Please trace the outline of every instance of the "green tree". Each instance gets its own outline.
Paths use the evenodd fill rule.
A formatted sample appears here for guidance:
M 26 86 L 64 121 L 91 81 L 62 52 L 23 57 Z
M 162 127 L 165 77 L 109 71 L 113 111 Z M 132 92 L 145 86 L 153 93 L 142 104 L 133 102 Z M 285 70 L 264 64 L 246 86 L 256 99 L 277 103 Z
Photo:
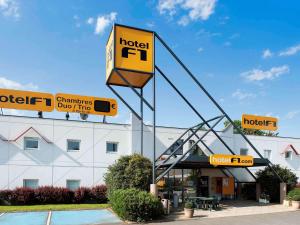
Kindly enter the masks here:
M 257 180 L 257 182 L 261 184 L 261 191 L 267 194 L 271 196 L 270 197 L 272 202 L 278 202 L 279 200 L 279 194 L 280 196 L 279 187 L 280 181 L 279 179 L 268 166 L 265 168 L 256 172 Z M 272 167 L 287 185 L 287 192 L 291 190 L 295 187 L 297 183 L 297 179 L 298 179 L 295 173 L 293 173 L 290 169 L 281 167 L 280 165 L 273 165 Z
M 136 188 L 137 189 L 148 191 L 149 189 L 152 177 L 152 164 L 150 160 L 138 154 L 134 154 L 129 156 L 123 156 L 117 160 L 117 162 L 112 165 L 108 167 L 108 170 L 104 177 L 108 190 L 108 194 L 115 190 L 118 189 Z
M 239 120 L 234 120 L 233 122 L 244 134 L 249 135 L 267 136 L 278 136 L 279 133 L 275 133 L 271 131 L 267 131 L 251 129 L 246 129 L 242 128 L 241 123 L 241 121 Z M 224 126 L 227 127 L 230 123 L 227 119 L 224 123 Z M 234 128 L 234 133 L 239 133 L 237 129 Z

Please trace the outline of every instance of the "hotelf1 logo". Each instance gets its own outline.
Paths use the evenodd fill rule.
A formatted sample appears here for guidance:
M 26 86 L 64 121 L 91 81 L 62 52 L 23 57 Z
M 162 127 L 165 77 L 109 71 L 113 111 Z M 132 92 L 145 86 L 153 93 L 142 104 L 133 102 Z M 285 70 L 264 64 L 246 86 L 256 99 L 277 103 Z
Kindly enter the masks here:
M 120 37 L 119 41 L 120 45 L 124 46 L 121 50 L 121 56 L 124 58 L 129 58 L 129 55 L 138 55 L 139 59 L 142 61 L 147 61 L 147 51 L 149 48 L 149 43 L 144 43 L 136 41 L 128 40 L 127 40 L 124 38 Z

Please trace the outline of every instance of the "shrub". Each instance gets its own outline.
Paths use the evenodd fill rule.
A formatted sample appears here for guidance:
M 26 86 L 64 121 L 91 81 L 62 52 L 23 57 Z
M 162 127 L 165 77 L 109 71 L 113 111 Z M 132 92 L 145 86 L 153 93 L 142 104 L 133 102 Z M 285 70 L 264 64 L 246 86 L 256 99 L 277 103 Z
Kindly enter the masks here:
M 75 189 L 74 196 L 74 201 L 77 203 L 81 203 L 88 202 L 90 201 L 92 196 L 91 195 L 91 190 L 90 188 L 82 187 L 81 187 L 76 190 Z
M 54 197 L 53 194 L 55 188 L 51 186 L 42 186 L 44 187 L 40 187 L 34 190 L 34 196 L 38 204 L 44 204 L 55 203 L 56 201 L 55 195 Z
M 91 190 L 91 194 L 94 201 L 98 203 L 107 203 L 107 187 L 104 185 L 100 185 L 93 187 Z
M 246 200 L 256 200 L 256 184 L 247 183 L 245 184 L 240 184 L 242 185 L 241 190 L 241 194 L 243 199 Z
M 279 198 L 280 194 L 279 189 L 280 180 L 277 177 L 269 167 L 264 168 L 266 169 L 260 170 L 256 173 L 257 177 L 257 181 L 261 184 L 262 192 L 263 192 L 270 195 L 270 198 L 271 202 L 279 202 Z M 297 175 L 290 170 L 291 169 L 283 168 L 279 165 L 273 165 L 272 167 L 276 172 L 283 180 L 287 185 L 287 191 L 292 190 L 295 186 L 297 183 Z
M 152 164 L 150 160 L 138 154 L 133 154 L 135 155 L 121 157 L 116 163 L 108 167 L 108 171 L 105 175 L 105 182 L 107 186 L 109 193 L 114 190 L 121 189 L 134 188 L 147 191 L 150 186 L 152 174 Z
M 13 191 L 11 190 L 1 190 L 0 193 L 0 205 L 10 205 L 11 203 L 11 199 Z
M 294 195 L 292 198 L 293 201 L 300 201 L 300 195 Z
M 74 198 L 74 192 L 66 188 L 61 187 L 57 187 L 53 189 L 53 198 L 56 199 L 55 203 L 58 204 L 65 204 L 72 203 Z
M 17 188 L 12 191 L 11 199 L 11 203 L 14 205 L 31 205 L 35 203 L 34 192 L 34 190 L 29 188 Z
M 193 203 L 189 201 L 187 203 L 186 201 L 184 208 L 189 209 L 193 209 L 194 207 Z
M 292 198 L 292 197 L 296 195 L 300 195 L 300 188 L 296 188 L 288 192 L 288 197 Z
M 112 208 L 116 213 L 119 217 L 125 220 L 140 222 L 149 221 L 157 218 L 161 216 L 163 212 L 162 205 L 159 199 L 147 192 L 136 189 L 118 189 L 120 190 L 115 190 L 111 193 L 109 198 Z

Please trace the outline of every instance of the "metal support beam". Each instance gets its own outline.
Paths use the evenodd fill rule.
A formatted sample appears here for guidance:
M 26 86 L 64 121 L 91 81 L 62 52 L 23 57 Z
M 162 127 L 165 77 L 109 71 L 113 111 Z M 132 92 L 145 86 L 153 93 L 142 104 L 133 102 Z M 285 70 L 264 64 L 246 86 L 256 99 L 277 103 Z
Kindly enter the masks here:
M 140 119 L 141 123 L 141 154 L 143 157 L 143 132 L 144 134 L 143 130 L 144 126 L 143 119 L 143 102 L 141 98 L 140 100 L 140 109 L 141 121 Z M 141 88 L 140 93 L 143 98 L 143 88 Z
M 228 174 L 226 174 L 224 170 L 225 170 L 229 173 L 230 173 L 231 176 L 235 178 L 234 179 L 238 180 L 229 169 L 225 168 L 220 168 L 220 169 L 224 175 L 225 174 L 228 178 Z M 207 144 L 202 140 L 199 141 L 204 145 L 204 146 L 211 154 L 215 154 Z M 195 133 L 195 136 L 199 139 L 201 138 Z M 193 129 L 192 132 L 194 132 Z
M 155 164 L 156 158 L 156 109 L 156 76 L 154 72 L 153 77 L 153 154 L 152 171 L 152 178 L 153 184 L 155 184 L 156 176 Z
M 156 169 L 160 168 L 161 164 L 162 165 L 170 159 L 172 155 L 173 156 L 181 147 L 184 147 L 182 146 L 193 137 L 196 133 L 198 131 L 202 128 L 204 123 L 202 123 L 200 124 L 188 129 L 183 135 L 174 142 L 174 145 L 179 139 L 180 141 L 180 138 L 190 130 L 192 130 L 192 128 L 197 127 L 197 128 L 193 134 L 188 136 L 187 139 L 185 139 L 183 143 L 178 146 L 177 147 L 167 158 L 168 159 L 163 160 L 160 164 L 156 166 Z M 225 116 L 219 116 L 215 117 L 207 121 L 209 122 L 213 121 L 222 117 L 222 118 Z M 169 149 L 171 149 L 169 148 L 173 146 L 172 145 L 168 148 Z M 166 152 L 167 151 L 163 152 L 166 153 Z
M 135 90 L 135 89 L 130 83 L 118 70 L 114 70 L 118 75 L 131 89 L 148 107 L 153 111 L 154 111 L 154 109 L 148 101 L 143 98 L 143 96 L 139 95 L 141 94 L 137 92 L 139 91 Z
M 121 103 L 124 103 L 136 117 L 140 120 L 141 120 L 141 118 L 135 110 L 124 100 L 118 92 L 109 85 L 107 85 L 110 90 L 123 102 Z
M 239 133 L 244 139 L 258 155 L 259 157 L 263 159 L 264 158 L 262 155 L 250 141 L 242 131 L 234 124 L 232 120 L 219 104 L 216 101 L 209 93 L 204 87 L 192 73 L 170 48 L 159 35 L 155 32 L 155 36 L 168 51 L 174 58 L 182 67 L 197 85 L 207 96 L 220 111 L 221 113 L 225 115 L 226 118 L 233 126 Z M 277 176 L 281 182 L 283 182 L 282 178 L 279 176 L 270 164 L 268 164 L 268 166 L 273 172 L 275 176 Z
M 188 154 L 193 147 L 208 134 L 224 117 L 224 115 L 220 117 L 213 125 L 213 126 L 206 131 L 200 138 L 200 140 L 199 140 L 193 144 L 189 150 L 187 151 L 180 157 L 169 167 L 161 174 L 157 177 L 156 181 L 158 181 L 167 173 L 179 162 Z
M 202 116 L 195 108 L 186 98 L 176 87 L 165 74 L 161 71 L 159 67 L 155 66 L 156 69 L 160 74 L 170 85 L 180 96 L 188 105 L 196 114 L 209 128 L 210 126 L 209 124 L 205 122 L 205 120 Z M 219 136 L 215 130 L 212 130 L 212 131 L 218 139 L 226 148 L 232 155 L 235 155 L 234 151 L 230 148 L 224 140 Z M 256 180 L 256 178 L 248 168 L 245 168 L 250 175 Z M 224 113 L 225 117 L 227 116 Z

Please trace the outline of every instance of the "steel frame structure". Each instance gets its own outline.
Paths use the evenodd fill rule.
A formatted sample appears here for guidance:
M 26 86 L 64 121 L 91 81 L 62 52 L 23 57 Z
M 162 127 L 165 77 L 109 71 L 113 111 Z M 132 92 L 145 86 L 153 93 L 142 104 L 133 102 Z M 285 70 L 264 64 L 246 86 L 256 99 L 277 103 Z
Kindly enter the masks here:
M 235 156 L 234 152 L 213 128 L 223 119 L 226 118 L 234 128 L 257 154 L 260 158 L 264 158 L 243 132 L 234 124 L 232 119 L 229 116 L 204 87 L 193 74 L 156 32 L 153 32 L 154 36 L 154 49 L 155 47 L 155 39 L 157 39 L 171 55 L 175 60 L 185 71 L 194 82 L 200 89 L 210 100 L 221 113 L 221 115 L 211 119 L 206 120 L 200 113 L 172 82 L 167 76 L 156 64 L 154 59 L 155 70 L 152 79 L 152 105 L 144 98 L 143 91 L 143 87 L 140 88 L 140 92 L 138 92 L 137 88 L 133 87 L 127 79 L 123 76 L 121 72 L 114 68 L 115 72 L 140 99 L 140 114 L 136 112 L 122 96 L 109 84 L 107 84 L 108 87 L 141 122 L 141 152 L 143 155 L 143 132 L 144 120 L 143 116 L 144 112 L 144 103 L 153 113 L 153 162 L 152 177 L 153 184 L 159 181 L 164 176 L 179 162 L 200 142 L 211 154 L 215 153 L 204 143 L 203 138 L 210 132 L 212 132 L 231 154 Z M 163 153 L 156 158 L 156 75 L 159 74 L 175 91 L 201 120 L 201 123 L 188 129 Z M 176 152 L 179 149 L 193 136 L 197 137 L 197 141 L 167 169 L 157 176 L 157 172 L 163 164 L 167 162 Z M 162 155 L 169 151 L 171 146 L 172 146 L 180 139 L 185 136 L 188 132 L 192 132 L 185 141 L 170 154 L 167 159 L 162 162 L 158 162 Z M 269 159 L 267 165 L 278 179 L 282 183 L 282 179 L 273 168 Z M 227 171 L 238 183 L 239 181 L 228 168 L 222 169 L 222 172 L 227 176 L 229 175 L 224 171 Z M 208 127 L 200 138 L 197 133 L 204 126 Z M 246 170 L 252 177 L 256 182 L 256 178 L 250 170 L 245 166 Z M 213 125 L 210 125 L 209 122 L 216 121 Z

